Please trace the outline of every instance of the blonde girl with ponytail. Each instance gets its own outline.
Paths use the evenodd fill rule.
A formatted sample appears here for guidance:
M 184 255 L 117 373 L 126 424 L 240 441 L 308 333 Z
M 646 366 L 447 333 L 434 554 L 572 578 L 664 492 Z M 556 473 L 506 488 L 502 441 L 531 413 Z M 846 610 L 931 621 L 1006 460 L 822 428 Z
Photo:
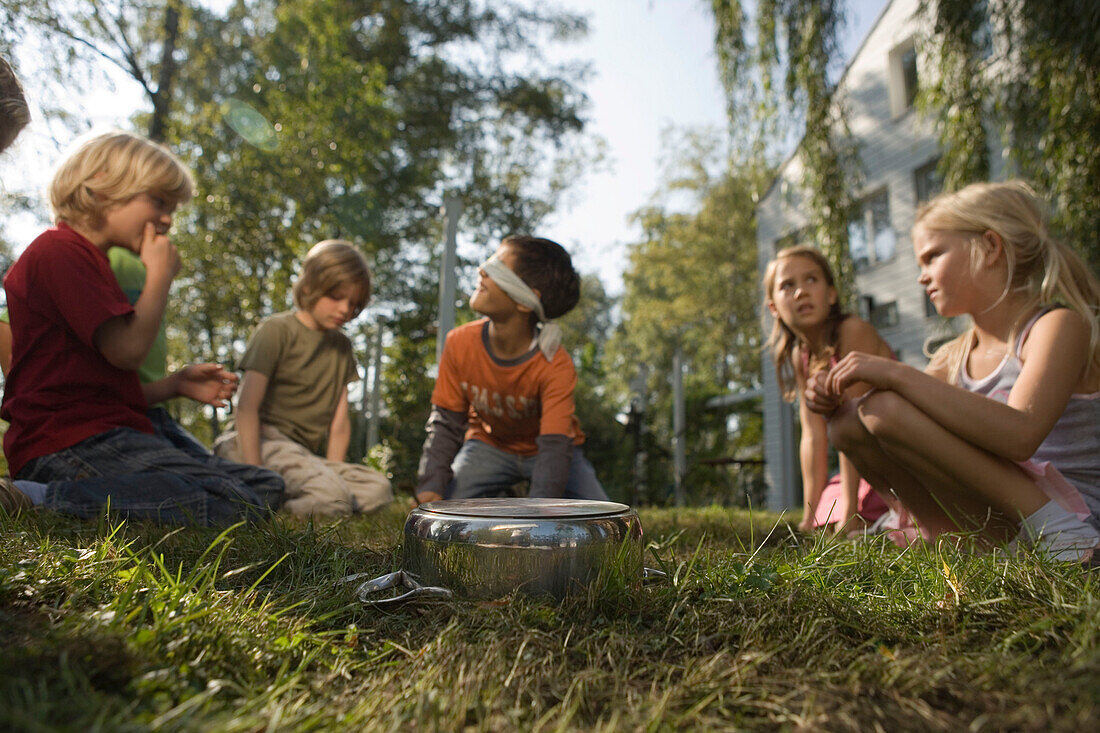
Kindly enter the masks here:
M 980 183 L 937 197 L 919 210 L 912 237 L 921 283 L 941 316 L 970 316 L 972 327 L 936 353 L 925 372 L 876 356 L 851 352 L 826 375 L 814 375 L 803 395 L 809 409 L 831 415 L 830 436 L 872 484 L 892 487 L 928 538 L 947 531 L 973 531 L 993 544 L 1030 545 L 1059 560 L 1087 561 L 1100 538 L 1100 282 L 1075 252 L 1049 235 L 1043 204 L 1026 182 Z M 858 402 L 839 405 L 839 394 L 858 381 L 876 388 Z

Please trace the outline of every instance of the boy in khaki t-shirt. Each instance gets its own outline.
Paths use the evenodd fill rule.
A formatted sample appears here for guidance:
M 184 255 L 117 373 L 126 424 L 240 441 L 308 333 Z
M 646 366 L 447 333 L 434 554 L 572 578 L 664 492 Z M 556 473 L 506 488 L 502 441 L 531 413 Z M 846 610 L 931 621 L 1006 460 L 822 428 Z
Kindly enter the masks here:
M 315 245 L 307 255 L 293 293 L 298 309 L 270 317 L 257 328 L 239 365 L 245 372 L 238 400 L 235 430 L 222 435 L 214 447 L 217 454 L 279 472 L 286 482 L 284 509 L 298 515 L 331 515 L 373 511 L 393 499 L 389 481 L 383 475 L 363 465 L 345 462 L 351 431 L 348 409 L 348 384 L 358 378 L 351 341 L 339 329 L 361 311 L 370 298 L 370 273 L 363 255 L 348 242 L 328 240 Z

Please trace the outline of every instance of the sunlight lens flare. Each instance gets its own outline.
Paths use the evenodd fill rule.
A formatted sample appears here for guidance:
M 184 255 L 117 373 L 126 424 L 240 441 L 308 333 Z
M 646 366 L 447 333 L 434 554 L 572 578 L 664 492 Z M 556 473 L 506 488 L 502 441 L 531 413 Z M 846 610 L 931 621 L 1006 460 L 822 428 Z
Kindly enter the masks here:
M 261 113 L 249 105 L 239 100 L 231 99 L 222 106 L 224 118 L 228 125 L 247 142 L 258 148 L 269 152 L 277 149 L 278 143 L 276 130 Z

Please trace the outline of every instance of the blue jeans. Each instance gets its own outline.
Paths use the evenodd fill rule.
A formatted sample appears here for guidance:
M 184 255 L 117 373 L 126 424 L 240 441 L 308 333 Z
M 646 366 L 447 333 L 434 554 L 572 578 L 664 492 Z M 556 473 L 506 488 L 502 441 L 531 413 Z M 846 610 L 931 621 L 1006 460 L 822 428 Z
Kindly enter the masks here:
M 466 441 L 459 451 L 452 465 L 454 477 L 447 488 L 445 499 L 460 499 L 512 495 L 512 488 L 518 481 L 531 480 L 537 456 L 520 456 L 503 451 L 478 440 L 471 439 Z M 574 446 L 568 480 L 563 497 L 568 498 L 607 501 L 608 498 L 596 476 L 594 468 L 584 455 L 582 448 Z
M 36 458 L 23 467 L 16 478 L 48 484 L 43 508 L 82 518 L 93 518 L 101 515 L 108 501 L 112 512 L 128 518 L 147 519 L 169 524 L 224 525 L 243 520 L 254 521 L 268 517 L 282 499 L 283 481 L 277 474 L 258 467 L 232 463 L 208 454 L 203 459 L 174 445 L 172 440 L 162 434 L 150 435 L 128 428 L 115 428 L 57 452 Z M 202 447 L 173 421 L 177 430 Z
M 168 411 L 161 407 L 152 407 L 147 410 L 146 415 L 152 423 L 156 434 L 166 439 L 175 447 L 195 458 L 204 461 L 214 457 L 212 452 L 203 445 L 191 434 L 172 418 Z

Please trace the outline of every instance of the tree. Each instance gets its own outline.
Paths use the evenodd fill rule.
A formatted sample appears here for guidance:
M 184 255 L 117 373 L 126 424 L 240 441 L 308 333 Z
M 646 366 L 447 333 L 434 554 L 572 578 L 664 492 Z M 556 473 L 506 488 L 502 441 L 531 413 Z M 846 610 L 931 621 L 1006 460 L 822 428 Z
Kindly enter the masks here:
M 620 403 L 609 384 L 612 380 L 612 363 L 608 356 L 608 345 L 615 327 L 618 299 L 608 294 L 602 281 L 595 274 L 582 276 L 581 298 L 576 308 L 561 319 L 564 335 L 563 344 L 571 353 L 578 375 L 574 398 L 577 416 L 586 437 L 584 449 L 587 458 L 592 462 L 606 491 L 611 498 L 629 503 L 631 499 L 631 447 L 625 440 L 625 427 L 620 421 Z
M 858 176 L 855 151 L 849 140 L 844 107 L 829 77 L 840 56 L 839 30 L 845 20 L 841 0 L 759 0 L 755 5 L 755 25 L 750 32 L 744 3 L 731 0 L 712 0 L 720 74 L 727 93 L 732 134 L 741 136 L 739 147 L 752 159 L 766 166 L 772 165 L 792 132 L 801 137 L 800 150 L 804 173 L 804 187 L 808 194 L 808 236 L 830 258 L 843 292 L 852 292 L 853 267 L 848 252 L 848 223 L 853 205 L 852 191 Z M 778 93 L 774 79 L 783 76 L 783 95 Z
M 738 437 L 727 435 L 727 415 L 704 408 L 709 398 L 758 386 L 760 333 L 756 317 L 758 298 L 754 214 L 755 194 L 764 179 L 764 171 L 753 168 L 730 172 L 719 132 L 712 130 L 666 134 L 667 159 L 663 184 L 651 203 L 634 214 L 644 233 L 642 241 L 631 246 L 624 281 L 621 324 L 608 348 L 614 366 L 611 379 L 621 404 L 629 400 L 629 384 L 643 363 L 649 368 L 650 430 L 659 445 L 670 446 L 671 391 L 668 380 L 674 351 L 680 347 L 690 367 L 685 379 L 693 470 L 701 485 L 717 482 L 712 469 L 700 469 L 699 459 L 729 457 L 739 444 Z M 659 460 L 652 462 L 658 485 L 669 483 L 667 467 Z
M 988 177 L 988 135 L 998 138 L 1020 176 L 1031 179 L 1054 203 L 1054 225 L 1096 268 L 1100 265 L 1100 161 L 1094 153 L 1100 130 L 1100 5 L 1089 0 L 1058 0 L 1026 4 L 1020 0 L 941 0 L 922 4 L 922 13 L 930 21 L 929 54 L 935 72 L 922 92 L 922 109 L 936 119 L 943 151 L 941 169 L 948 191 Z
M 138 84 L 152 107 L 145 133 L 154 140 L 163 140 L 170 111 L 169 107 L 177 69 L 176 47 L 180 37 L 182 16 L 195 10 L 186 0 L 140 0 L 134 1 L 86 0 L 82 2 L 56 2 L 3 0 L 0 4 L 0 18 L 5 32 L 0 33 L 0 47 L 9 48 L 28 35 L 47 36 L 56 51 L 45 59 L 52 77 L 63 84 L 103 83 L 105 78 L 95 73 L 96 62 L 105 62 L 115 67 Z M 68 109 L 47 107 L 47 114 L 65 116 Z M 82 64 L 85 73 L 73 74 Z M 52 95 L 42 94 L 40 100 L 50 99 Z

